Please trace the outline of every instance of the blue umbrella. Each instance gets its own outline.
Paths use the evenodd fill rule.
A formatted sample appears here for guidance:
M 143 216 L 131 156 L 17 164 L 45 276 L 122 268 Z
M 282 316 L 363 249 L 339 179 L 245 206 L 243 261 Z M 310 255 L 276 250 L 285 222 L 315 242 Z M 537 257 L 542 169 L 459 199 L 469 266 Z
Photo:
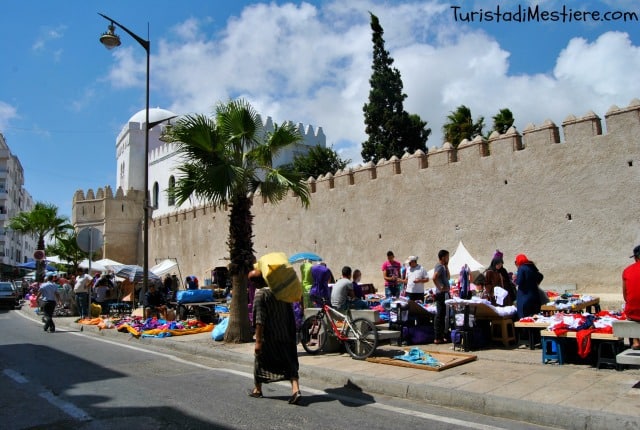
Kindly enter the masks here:
M 111 266 L 113 271 L 116 276 L 129 279 L 132 282 L 139 282 L 143 280 L 143 276 L 144 270 L 141 266 L 135 265 L 115 265 Z M 161 281 L 160 277 L 155 274 L 149 270 L 148 272 L 148 280 L 155 281 Z
M 292 264 L 304 261 L 304 260 L 313 261 L 320 261 L 324 260 L 318 255 L 314 253 L 308 252 L 300 252 L 302 253 L 297 253 L 289 257 L 288 261 Z
M 31 260 L 27 262 L 19 265 L 16 267 L 31 270 L 36 270 L 36 262 L 35 260 Z M 47 264 L 46 266 L 46 270 L 49 271 L 56 271 L 58 270 L 54 267 Z

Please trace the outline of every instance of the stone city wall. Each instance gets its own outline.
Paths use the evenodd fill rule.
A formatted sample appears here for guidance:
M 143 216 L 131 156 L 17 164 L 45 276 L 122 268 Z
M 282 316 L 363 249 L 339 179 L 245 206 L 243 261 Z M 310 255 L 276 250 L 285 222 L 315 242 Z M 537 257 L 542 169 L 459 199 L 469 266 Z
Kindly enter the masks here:
M 363 270 L 363 281 L 382 287 L 380 266 L 390 248 L 400 261 L 413 254 L 420 256 L 419 262 L 429 269 L 436 263 L 438 249 L 444 248 L 454 252 L 460 239 L 477 260 L 487 266 L 495 250 L 500 249 L 505 255 L 506 269 L 513 271 L 515 254 L 526 253 L 545 275 L 544 286 L 575 284 L 580 292 L 619 293 L 621 270 L 630 263 L 630 250 L 640 242 L 639 201 L 637 190 L 640 183 L 640 100 L 634 99 L 627 108 L 612 107 L 605 115 L 607 133 L 602 135 L 601 119 L 591 111 L 579 119 L 570 114 L 562 124 L 563 143 L 558 126 L 548 120 L 539 126 L 529 125 L 520 133 L 513 128 L 505 134 L 461 142 L 457 150 L 448 143 L 425 154 L 421 152 L 355 167 L 309 180 L 312 196 L 310 209 L 303 209 L 294 195 L 273 206 L 257 195 L 254 199 L 254 248 L 258 256 L 280 250 L 288 254 L 305 251 L 318 252 L 338 277 L 343 264 Z M 228 212 L 205 206 L 154 218 L 150 233 L 150 260 L 167 257 L 178 258 L 182 275 L 193 274 L 206 279 L 211 268 L 227 263 Z

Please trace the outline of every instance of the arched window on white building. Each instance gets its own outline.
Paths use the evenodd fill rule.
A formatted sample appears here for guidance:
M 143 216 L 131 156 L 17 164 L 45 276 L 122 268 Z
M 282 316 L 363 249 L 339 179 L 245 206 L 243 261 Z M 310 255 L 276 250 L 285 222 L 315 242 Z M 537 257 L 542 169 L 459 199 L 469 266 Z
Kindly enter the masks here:
M 157 182 L 155 182 L 153 186 L 153 194 L 152 205 L 154 209 L 158 209 L 159 207 L 159 186 Z
M 175 178 L 176 177 L 172 176 L 169 178 L 168 189 L 168 205 L 170 206 L 174 206 L 175 204 L 175 198 L 173 194 L 173 192 L 175 188 Z

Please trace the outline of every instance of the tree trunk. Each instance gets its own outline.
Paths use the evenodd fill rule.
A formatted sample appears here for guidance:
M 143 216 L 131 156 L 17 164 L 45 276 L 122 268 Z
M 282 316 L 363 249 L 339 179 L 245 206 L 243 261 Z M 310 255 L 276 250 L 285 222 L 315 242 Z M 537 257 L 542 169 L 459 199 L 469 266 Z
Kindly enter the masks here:
M 232 299 L 228 326 L 223 340 L 228 343 L 240 343 L 252 341 L 253 335 L 250 325 L 248 311 L 247 275 L 252 268 L 254 260 L 252 237 L 252 227 L 253 217 L 251 213 L 251 200 L 243 195 L 234 199 L 231 204 L 229 230 L 229 248 L 231 261 L 229 268 L 232 284 Z
M 248 312 L 248 302 L 247 279 L 247 275 L 231 275 L 232 285 L 232 299 L 230 309 L 229 323 L 223 340 L 228 343 L 242 343 L 252 341 L 253 337 L 249 321 Z

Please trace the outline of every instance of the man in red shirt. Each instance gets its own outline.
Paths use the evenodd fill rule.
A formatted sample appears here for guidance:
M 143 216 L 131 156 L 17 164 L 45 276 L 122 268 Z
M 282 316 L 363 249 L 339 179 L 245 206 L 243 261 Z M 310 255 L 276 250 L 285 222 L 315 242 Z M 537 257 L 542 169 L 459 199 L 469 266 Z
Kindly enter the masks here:
M 624 270 L 622 274 L 622 287 L 623 297 L 625 301 L 625 314 L 629 320 L 640 321 L 640 244 L 634 248 L 632 257 L 635 262 L 626 268 Z M 634 338 L 632 341 L 632 349 L 636 350 L 640 350 L 640 339 Z
M 401 272 L 402 264 L 396 260 L 392 251 L 387 251 L 387 260 L 381 265 L 382 273 L 385 283 L 385 298 L 395 298 L 399 297 L 400 290 L 399 286 L 401 278 Z

